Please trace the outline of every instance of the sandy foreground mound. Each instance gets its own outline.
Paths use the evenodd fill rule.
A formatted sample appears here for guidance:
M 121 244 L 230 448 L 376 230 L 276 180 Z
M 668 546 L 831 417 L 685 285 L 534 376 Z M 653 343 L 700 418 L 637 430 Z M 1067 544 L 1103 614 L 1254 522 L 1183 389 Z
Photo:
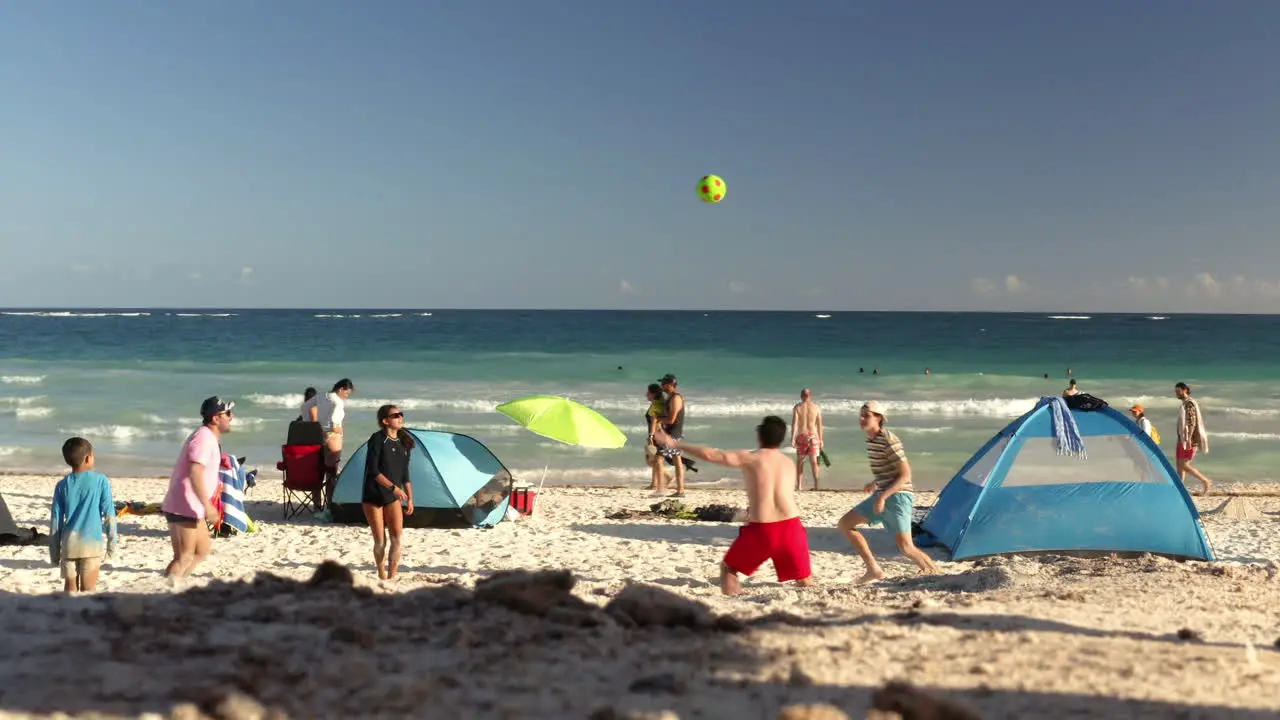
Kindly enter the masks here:
M 468 589 L 454 583 L 391 594 L 358 585 L 344 566 L 327 562 L 305 583 L 264 574 L 251 581 L 216 582 L 178 594 L 79 597 L 3 595 L 3 654 L 0 658 L 0 704 L 5 718 L 40 714 L 235 719 L 301 717 L 789 718 L 894 717 L 917 718 L 1044 717 L 1070 714 L 1103 717 L 1272 717 L 1280 704 L 1280 653 L 1270 645 L 1229 641 L 1210 629 L 1170 626 L 1167 633 L 1087 627 L 1020 615 L 975 611 L 981 594 L 1045 604 L 1087 602 L 1075 579 L 1109 580 L 1135 594 L 1130 602 L 1140 607 L 1143 576 L 1211 586 L 1226 603 L 1259 587 L 1275 595 L 1275 568 L 1195 566 L 1149 557 L 1118 561 L 1044 557 L 988 560 L 961 574 L 919 579 L 910 586 L 866 591 L 828 588 L 813 594 L 809 613 L 718 614 L 706 605 L 653 586 L 631 584 L 616 594 L 578 594 L 569 571 L 499 572 Z
M 253 535 L 214 542 L 214 554 L 179 593 L 160 578 L 171 553 L 162 515 L 121 517 L 123 558 L 104 569 L 98 596 L 66 598 L 44 546 L 0 549 L 0 717 L 301 718 L 732 718 L 865 718 L 875 705 L 912 717 L 1275 718 L 1280 704 L 1280 498 L 1249 494 L 1245 518 L 1230 509 L 1203 516 L 1218 562 L 1178 562 L 1163 558 L 1002 557 L 954 562 L 934 549 L 942 575 L 920 578 L 881 528 L 866 533 L 890 578 L 872 587 L 850 585 L 863 569 L 834 523 L 861 495 L 808 491 L 799 498 L 812 549 L 816 587 L 777 584 L 769 564 L 745 583 L 746 595 L 724 599 L 716 586 L 717 565 L 737 532 L 737 525 L 652 518 L 610 520 L 619 510 L 647 509 L 655 499 L 636 489 L 548 488 L 535 516 L 488 530 L 412 530 L 405 533 L 405 565 L 398 583 L 379 583 L 373 574 L 367 528 L 279 519 L 278 487 L 266 483 L 253 494 L 250 511 L 263 528 Z M 6 478 L 2 490 L 20 526 L 45 525 L 54 478 Z M 112 478 L 118 499 L 148 501 L 163 493 L 163 481 Z M 742 504 L 741 492 L 696 490 L 687 505 Z M 1223 504 L 1216 497 L 1196 500 L 1204 512 Z M 934 700 L 955 701 L 970 712 L 942 708 Z M 562 569 L 532 576 L 520 571 Z

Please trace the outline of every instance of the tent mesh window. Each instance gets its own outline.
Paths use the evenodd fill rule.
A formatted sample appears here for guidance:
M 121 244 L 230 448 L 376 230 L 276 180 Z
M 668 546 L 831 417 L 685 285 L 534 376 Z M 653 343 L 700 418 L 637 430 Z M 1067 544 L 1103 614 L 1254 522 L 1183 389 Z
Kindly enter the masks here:
M 1054 437 L 1030 437 L 1023 440 L 1002 483 L 1006 487 L 1113 482 L 1168 483 L 1158 461 L 1134 435 L 1103 435 L 1085 437 L 1086 458 L 1060 455 Z

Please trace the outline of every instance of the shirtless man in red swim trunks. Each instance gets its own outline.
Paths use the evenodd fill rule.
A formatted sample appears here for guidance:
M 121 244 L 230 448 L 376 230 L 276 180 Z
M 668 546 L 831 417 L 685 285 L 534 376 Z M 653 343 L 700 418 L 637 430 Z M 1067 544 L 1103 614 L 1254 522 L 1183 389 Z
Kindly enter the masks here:
M 819 454 L 822 448 L 824 432 L 821 408 L 812 398 L 812 394 L 809 388 L 804 388 L 801 392 L 801 402 L 793 407 L 792 434 L 792 445 L 796 451 L 796 489 L 801 490 L 804 464 L 808 459 L 813 475 L 813 489 L 818 491 L 820 478 L 819 463 Z
M 806 531 L 800 520 L 794 497 L 796 470 L 793 461 L 778 450 L 787 434 L 787 423 L 779 417 L 767 416 L 757 428 L 758 449 L 729 451 L 694 445 L 670 438 L 661 430 L 655 431 L 655 443 L 672 445 L 683 453 L 708 462 L 741 469 L 748 498 L 748 524 L 740 528 L 739 535 L 728 551 L 721 565 L 721 590 L 726 595 L 736 595 L 742 592 L 737 573 L 751 575 L 767 560 L 772 559 L 779 582 L 795 581 L 802 586 L 812 585 L 810 557 Z

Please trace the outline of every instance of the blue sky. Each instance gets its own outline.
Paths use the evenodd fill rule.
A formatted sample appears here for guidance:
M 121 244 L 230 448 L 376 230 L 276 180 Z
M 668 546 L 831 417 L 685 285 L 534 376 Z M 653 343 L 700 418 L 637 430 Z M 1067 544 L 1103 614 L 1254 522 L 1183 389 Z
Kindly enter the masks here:
M 7 3 L 0 47 L 0 306 L 491 307 L 1272 311 L 1280 306 L 1280 42 L 1280 3 L 1187 1 L 1038 3 L 475 0 L 468 2 L 74 2 Z M 726 178 L 728 198 L 714 207 L 698 201 L 694 184 L 706 172 Z

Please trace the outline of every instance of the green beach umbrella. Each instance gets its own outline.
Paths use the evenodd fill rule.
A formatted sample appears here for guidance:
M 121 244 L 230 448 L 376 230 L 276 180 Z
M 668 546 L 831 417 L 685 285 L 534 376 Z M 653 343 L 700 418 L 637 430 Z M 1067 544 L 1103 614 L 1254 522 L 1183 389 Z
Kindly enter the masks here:
M 584 405 L 562 397 L 546 395 L 536 395 L 511 401 L 497 406 L 496 410 L 515 421 L 533 433 L 570 445 L 598 448 L 622 448 L 626 442 L 626 437 L 614 424 L 594 410 Z

